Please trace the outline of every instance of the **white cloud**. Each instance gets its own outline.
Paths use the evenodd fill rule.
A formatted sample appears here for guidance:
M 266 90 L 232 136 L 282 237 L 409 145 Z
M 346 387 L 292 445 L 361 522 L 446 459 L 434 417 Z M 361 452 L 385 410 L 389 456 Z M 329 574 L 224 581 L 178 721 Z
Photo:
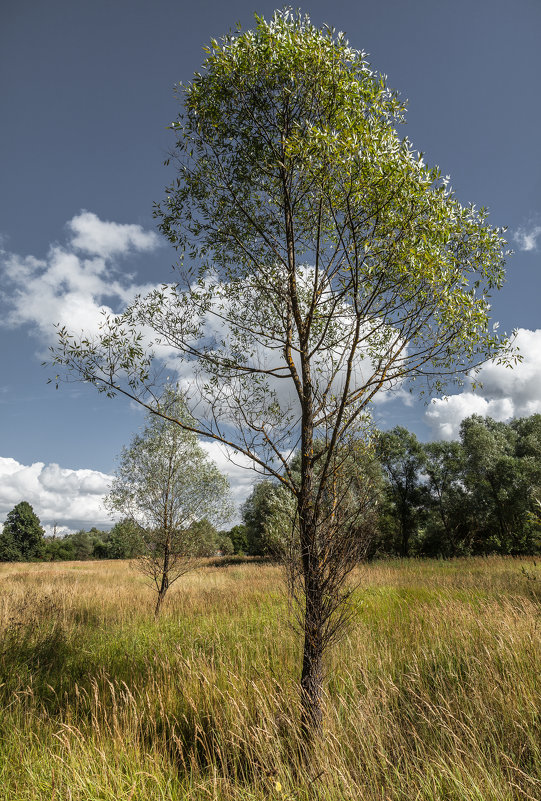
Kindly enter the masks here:
M 431 407 L 426 413 L 426 417 L 438 439 L 451 440 L 458 438 L 460 424 L 465 418 L 475 414 L 485 417 L 490 417 L 499 421 L 507 421 L 513 417 L 513 402 L 508 398 L 497 400 L 488 400 L 480 395 L 472 392 L 466 392 L 456 395 L 434 400 Z
M 157 247 L 159 241 L 155 233 L 144 231 L 139 225 L 123 225 L 102 221 L 92 213 L 82 212 L 67 224 L 75 234 L 66 246 L 52 245 L 45 259 L 2 252 L 0 258 L 4 289 L 2 297 L 6 310 L 1 319 L 4 326 L 29 325 L 38 330 L 42 342 L 49 344 L 56 341 L 55 322 L 74 332 L 84 331 L 91 334 L 97 331 L 103 313 L 111 314 L 123 307 L 139 293 L 145 294 L 152 287 L 136 284 L 132 276 L 117 272 L 113 258 L 137 250 L 142 251 Z M 85 256 L 75 250 L 85 251 L 91 256 Z
M 130 250 L 141 251 L 153 250 L 158 247 L 161 241 L 156 233 L 151 231 L 145 231 L 140 225 L 132 224 L 121 224 L 113 222 L 100 220 L 96 214 L 83 210 L 66 224 L 72 232 L 71 244 L 77 249 L 106 258 L 121 254 L 125 256 Z
M 527 227 L 523 226 L 517 229 L 517 230 L 513 237 L 520 250 L 529 251 L 537 250 L 537 240 L 541 235 L 541 225 L 537 224 L 532 226 L 528 229 Z
M 478 414 L 484 417 L 488 416 L 499 421 L 507 421 L 515 417 L 526 417 L 536 413 L 541 413 L 541 330 L 518 329 L 515 343 L 519 350 L 523 360 L 511 369 L 490 361 L 483 367 L 477 377 L 483 386 L 475 393 L 470 389 L 447 398 L 434 400 L 425 416 L 436 437 L 448 440 L 457 438 L 461 421 L 472 414 Z
M 87 469 L 67 469 L 53 463 L 47 465 L 42 462 L 24 465 L 12 458 L 0 457 L 0 519 L 4 519 L 10 510 L 21 501 L 25 500 L 29 502 L 42 522 L 50 527 L 56 522 L 61 526 L 71 529 L 78 526 L 110 525 L 111 519 L 103 507 L 103 498 L 108 491 L 112 477 L 98 471 Z
M 240 507 L 251 493 L 254 483 L 262 477 L 253 470 L 253 462 L 243 454 L 235 453 L 233 449 L 214 440 L 215 441 L 200 441 L 202 447 L 221 472 L 229 478 L 234 503 Z

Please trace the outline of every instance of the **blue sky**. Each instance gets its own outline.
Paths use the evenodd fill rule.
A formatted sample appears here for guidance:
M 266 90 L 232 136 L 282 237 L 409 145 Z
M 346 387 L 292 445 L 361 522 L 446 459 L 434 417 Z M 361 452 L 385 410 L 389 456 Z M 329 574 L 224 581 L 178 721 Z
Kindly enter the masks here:
M 1 98 L 0 271 L 0 521 L 19 500 L 29 499 L 45 524 L 69 528 L 107 523 L 100 503 L 119 452 L 142 423 L 142 414 L 122 400 L 108 400 L 80 384 L 55 388 L 45 383 L 52 370 L 40 366 L 54 337 L 53 323 L 66 320 L 77 327 L 92 320 L 100 306 L 117 307 L 137 289 L 169 280 L 175 255 L 153 230 L 152 202 L 160 199 L 171 174 L 162 164 L 172 141 L 166 126 L 178 113 L 172 85 L 189 80 L 204 58 L 202 46 L 240 22 L 245 29 L 252 25 L 254 11 L 269 17 L 276 6 L 267 2 L 203 2 L 68 0 L 4 0 L 0 14 L 0 94 Z M 512 373 L 490 365 L 483 371 L 484 389 L 474 396 L 467 391 L 428 407 L 396 401 L 376 408 L 376 420 L 383 428 L 404 423 L 424 439 L 453 436 L 462 417 L 475 411 L 502 419 L 541 412 L 541 182 L 539 85 L 541 76 L 541 4 L 536 0 L 394 0 L 312 3 L 301 6 L 317 25 L 327 22 L 346 33 L 352 45 L 369 53 L 370 61 L 409 102 L 405 132 L 428 163 L 440 165 L 462 202 L 488 206 L 493 225 L 506 225 L 515 255 L 508 261 L 508 282 L 493 302 L 494 317 L 506 332 L 516 328 L 525 362 Z M 232 479 L 237 499 L 245 497 L 254 476 L 234 469 Z

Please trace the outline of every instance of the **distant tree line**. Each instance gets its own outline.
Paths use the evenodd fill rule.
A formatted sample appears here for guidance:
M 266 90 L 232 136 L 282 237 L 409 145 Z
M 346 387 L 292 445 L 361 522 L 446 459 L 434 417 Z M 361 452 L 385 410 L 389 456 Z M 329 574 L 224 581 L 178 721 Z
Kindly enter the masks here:
M 58 561 L 137 558 L 144 553 L 145 545 L 142 529 L 131 520 L 127 519 L 118 522 L 108 531 L 93 527 L 89 530 L 82 530 L 60 536 L 46 536 L 38 518 L 29 503 L 22 501 L 9 514 L 0 537 L 0 561 L 12 562 L 29 561 Z M 220 532 L 210 523 L 204 519 L 192 524 L 191 529 L 193 548 L 191 555 L 197 557 L 204 557 L 219 554 L 229 555 L 235 551 L 227 532 Z
M 367 556 L 425 556 L 446 558 L 471 555 L 508 554 L 541 554 L 541 414 L 504 423 L 474 415 L 462 421 L 459 440 L 421 443 L 414 434 L 399 426 L 377 435 L 370 457 L 360 462 L 362 473 L 352 485 L 358 487 L 369 481 L 372 492 L 377 494 L 377 515 L 372 517 L 374 530 Z M 145 543 L 141 527 L 131 519 L 125 519 L 115 524 L 109 532 L 93 528 L 62 536 L 45 537 L 43 528 L 29 503 L 22 501 L 10 512 L 0 535 L 0 561 L 114 559 L 136 558 L 144 553 Z M 254 556 L 272 556 L 282 551 L 295 525 L 295 512 L 289 495 L 273 480 L 258 482 L 242 508 L 242 522 L 227 531 L 219 531 L 206 519 L 192 523 L 190 538 L 192 556 L 244 554 Z

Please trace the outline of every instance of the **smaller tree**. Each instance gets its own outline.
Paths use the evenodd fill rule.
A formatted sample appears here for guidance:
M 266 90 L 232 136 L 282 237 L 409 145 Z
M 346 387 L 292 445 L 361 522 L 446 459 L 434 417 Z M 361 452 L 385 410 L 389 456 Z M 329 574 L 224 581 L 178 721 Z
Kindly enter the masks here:
M 199 444 L 197 436 L 188 429 L 193 424 L 181 394 L 168 386 L 160 400 L 163 417 L 150 414 L 142 433 L 134 437 L 130 446 L 122 451 L 119 467 L 105 503 L 112 513 L 120 513 L 134 521 L 141 530 L 143 552 L 137 561 L 140 571 L 150 579 L 157 592 L 156 615 L 157 617 L 169 587 L 179 578 L 194 567 L 198 554 L 199 527 L 194 524 L 205 519 L 210 524 L 229 518 L 230 512 L 228 480 L 209 459 Z
M 27 561 L 38 558 L 42 555 L 44 547 L 44 531 L 37 516 L 28 502 L 23 501 L 18 504 L 9 513 L 5 522 L 0 540 L 0 561 Z

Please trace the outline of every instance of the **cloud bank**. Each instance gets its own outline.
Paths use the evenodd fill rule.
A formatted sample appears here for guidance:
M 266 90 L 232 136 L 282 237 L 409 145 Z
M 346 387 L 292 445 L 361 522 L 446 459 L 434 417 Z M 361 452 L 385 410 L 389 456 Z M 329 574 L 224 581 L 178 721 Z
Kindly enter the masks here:
M 0 522 L 4 520 L 13 507 L 24 500 L 29 502 L 48 532 L 56 522 L 60 530 L 64 532 L 84 527 L 111 525 L 111 519 L 103 507 L 103 499 L 109 490 L 112 476 L 90 469 L 72 469 L 62 468 L 54 463 L 37 462 L 30 465 L 24 465 L 12 458 L 0 457 Z
M 114 522 L 103 506 L 103 501 L 110 488 L 113 476 L 95 470 L 62 468 L 58 464 L 41 462 L 25 465 L 10 457 L 0 457 L 0 524 L 4 522 L 8 513 L 19 503 L 24 500 L 30 503 L 45 529 L 47 534 L 51 534 L 55 525 L 57 534 L 63 534 L 83 528 L 87 529 L 93 526 L 109 528 Z M 229 477 L 234 503 L 240 507 L 248 496 L 257 477 L 250 468 L 250 460 L 240 454 L 235 455 L 232 449 L 215 442 L 201 442 L 201 446 L 222 472 Z M 231 521 L 230 525 L 239 522 L 240 518 Z
M 95 470 L 63 468 L 54 463 L 36 462 L 27 466 L 10 457 L 0 457 L 0 523 L 4 522 L 8 513 L 23 500 L 29 502 L 48 533 L 52 533 L 53 525 L 57 525 L 57 534 L 94 526 L 104 526 L 108 528 L 113 522 L 103 505 L 103 501 L 110 488 L 113 476 Z M 247 498 L 257 477 L 250 468 L 250 460 L 240 454 L 235 455 L 232 449 L 217 442 L 201 442 L 203 449 L 230 481 L 234 503 L 240 506 Z
M 541 330 L 518 329 L 516 343 L 523 360 L 513 368 L 505 367 L 494 362 L 487 363 L 481 370 L 477 378 L 483 385 L 476 393 L 469 389 L 459 394 L 452 395 L 445 399 L 435 399 L 425 416 L 436 438 L 448 440 L 457 439 L 461 420 L 473 414 L 491 417 L 498 421 L 507 421 L 515 417 L 526 417 L 536 413 L 541 413 Z

